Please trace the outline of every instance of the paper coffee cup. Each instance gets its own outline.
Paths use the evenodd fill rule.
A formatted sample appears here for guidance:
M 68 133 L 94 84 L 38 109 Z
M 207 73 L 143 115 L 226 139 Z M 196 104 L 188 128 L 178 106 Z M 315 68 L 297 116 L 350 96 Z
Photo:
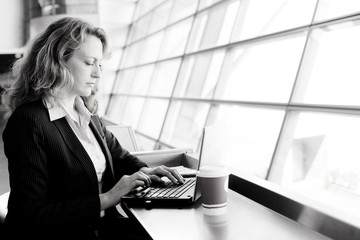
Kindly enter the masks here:
M 217 215 L 226 213 L 227 199 L 228 186 L 229 172 L 226 167 L 218 166 L 205 166 L 200 168 L 198 175 L 200 184 L 201 194 L 201 198 L 204 214 L 211 215 Z

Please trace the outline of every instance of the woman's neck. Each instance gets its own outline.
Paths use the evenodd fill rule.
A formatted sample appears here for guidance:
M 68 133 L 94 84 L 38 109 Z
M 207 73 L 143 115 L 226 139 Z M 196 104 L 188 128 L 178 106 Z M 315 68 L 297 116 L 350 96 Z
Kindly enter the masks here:
M 65 108 L 72 117 L 76 117 L 78 114 L 76 113 L 75 104 L 75 100 L 76 96 L 71 96 L 67 94 L 68 95 L 64 95 L 59 98 L 61 102 Z

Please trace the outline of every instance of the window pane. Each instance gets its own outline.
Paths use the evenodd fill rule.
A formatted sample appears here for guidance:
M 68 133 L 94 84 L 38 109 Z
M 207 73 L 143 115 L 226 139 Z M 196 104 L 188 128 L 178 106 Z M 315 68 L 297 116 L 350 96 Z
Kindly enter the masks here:
M 163 3 L 169 1 L 167 0 L 150 0 L 152 1 L 144 0 L 138 0 L 136 3 L 137 5 L 135 19 L 136 19 L 147 13 L 153 9 L 153 8 L 162 4 Z
M 187 48 L 187 52 L 191 52 L 203 49 L 214 47 L 225 44 L 229 43 L 230 35 L 232 30 L 238 7 L 239 3 L 240 2 L 231 0 L 232 1 L 226 1 L 216 6 L 198 14 L 195 20 L 189 40 L 189 44 Z
M 171 146 L 178 148 L 190 148 L 196 151 L 198 146 L 202 131 L 209 109 L 209 103 L 194 102 L 190 102 L 172 101 L 169 110 L 167 117 L 165 122 L 163 131 L 161 135 L 160 141 Z
M 107 95 L 105 94 L 100 96 L 100 99 L 98 103 L 98 109 L 97 114 L 100 116 L 104 116 L 106 113 L 107 108 L 109 103 L 110 97 L 110 95 Z
M 169 147 L 168 145 L 163 144 L 159 144 L 157 148 L 159 150 L 164 150 L 173 149 L 173 147 Z
M 184 52 L 192 22 L 192 18 L 190 18 L 176 24 L 172 26 L 167 29 L 165 35 L 164 42 L 161 46 L 160 60 L 161 59 L 163 59 L 178 56 L 183 54 Z
M 172 4 L 172 1 L 166 1 L 165 3 L 156 8 L 152 14 L 151 25 L 150 23 L 149 30 L 149 34 L 153 33 L 159 30 L 164 28 L 167 24 L 171 8 Z
M 137 69 L 133 68 L 132 69 L 128 69 L 120 71 L 117 76 L 115 85 L 114 89 L 114 93 L 116 94 L 119 93 L 126 94 L 130 92 L 133 82 L 134 77 L 136 72 L 134 71 Z
M 122 47 L 126 44 L 126 39 L 128 34 L 129 28 L 126 24 L 125 27 L 122 23 L 119 27 L 119 25 L 109 24 L 101 24 L 101 26 L 105 31 L 107 34 L 109 39 L 111 39 L 112 46 L 115 48 Z
M 132 20 L 133 16 L 133 12 L 135 11 L 136 5 L 129 1 L 125 2 L 123 1 L 86 1 L 82 0 L 74 1 L 50 1 L 40 1 L 38 4 L 43 5 L 44 3 L 53 5 L 57 3 L 56 7 L 64 6 L 65 8 L 69 7 L 77 9 L 85 8 L 84 4 L 95 4 L 95 5 L 99 2 L 98 7 L 97 13 L 101 22 L 107 23 L 113 25 L 124 25 L 128 22 Z M 90 13 L 87 9 L 86 12 Z
M 101 78 L 98 82 L 98 90 L 99 94 L 107 94 L 107 95 L 111 94 L 113 87 L 114 81 L 116 76 L 116 72 L 112 71 L 108 71 L 104 72 Z
M 133 66 L 137 63 L 139 58 L 141 54 L 142 46 L 144 42 L 145 41 L 140 41 L 126 47 L 124 51 L 124 56 L 121 65 L 122 68 L 125 68 Z
M 141 0 L 139 0 L 137 4 L 139 5 L 136 8 L 136 19 L 142 16 L 147 13 L 155 6 L 160 2 L 157 0 L 153 1 Z M 160 0 L 160 1 L 164 1 L 165 0 Z
M 136 97 L 126 97 L 126 100 L 122 102 L 121 108 L 123 108 L 123 114 L 118 113 L 119 117 L 121 120 L 121 124 L 130 125 L 135 129 L 137 129 L 137 126 L 140 119 L 141 114 L 143 110 L 143 107 L 145 103 L 145 99 L 144 98 Z
M 144 134 L 154 138 L 157 139 L 159 138 L 160 131 L 164 120 L 168 105 L 169 101 L 168 100 L 156 99 L 146 99 L 144 106 L 137 129 L 140 132 Z
M 195 13 L 198 4 L 198 0 L 176 0 L 175 2 L 174 0 L 174 5 L 171 12 L 169 23 L 170 24 L 185 18 L 186 17 L 190 16 L 190 15 Z
M 245 1 L 241 1 L 235 28 L 232 38 L 232 42 L 243 40 L 288 29 L 310 24 L 311 22 L 317 0 L 272 0 L 271 1 L 265 0 L 247 0 Z
M 120 60 L 123 53 L 122 48 L 113 48 L 112 50 L 111 48 L 111 53 L 110 57 L 104 60 L 103 61 L 103 72 L 105 72 L 109 70 L 113 70 L 116 71 L 120 66 Z
M 232 49 L 226 57 L 219 84 L 216 90 L 215 98 L 220 99 L 249 101 L 272 102 L 279 102 L 286 103 L 288 102 L 299 65 L 306 38 L 305 33 L 297 33 L 297 34 L 256 43 L 241 45 Z
M 100 116 L 104 116 L 105 115 L 110 96 L 112 92 L 113 87 L 116 74 L 116 72 L 114 71 L 104 71 L 104 72 L 101 78 L 98 82 L 98 91 L 97 95 L 98 103 L 98 110 L 97 114 Z
M 324 113 L 303 112 L 293 111 L 289 116 L 280 145 L 281 147 L 276 154 L 274 174 L 269 179 L 278 183 L 287 188 L 311 199 L 330 209 L 336 209 L 346 215 L 357 218 L 357 223 L 360 220 L 359 215 L 353 212 L 360 210 L 360 204 L 359 200 L 360 194 L 360 150 L 359 146 L 360 138 L 360 117 L 357 115 L 348 115 Z M 338 214 L 336 218 L 341 218 L 343 214 Z
M 146 93 L 149 87 L 154 67 L 153 63 L 150 65 L 146 65 L 136 68 L 135 76 L 134 79 L 130 79 L 131 85 L 131 89 L 128 93 L 136 95 L 146 95 Z
M 211 99 L 213 96 L 214 89 L 216 85 L 225 54 L 225 50 L 223 48 L 222 50 L 193 55 L 186 57 L 183 61 L 174 94 L 174 96 L 179 97 L 200 98 Z
M 317 104 L 346 105 L 360 105 L 360 96 L 359 92 L 360 86 L 360 70 L 359 66 L 360 60 L 360 21 L 358 20 L 316 29 L 312 32 L 299 76 L 297 82 L 293 99 L 297 102 Z
M 180 59 L 173 59 L 175 60 L 171 60 L 157 63 L 156 67 L 150 86 L 148 93 L 148 95 L 167 97 L 170 97 L 173 91 L 173 90 L 177 75 L 179 71 L 180 63 Z
M 136 129 L 144 103 L 144 98 L 135 97 L 113 96 L 111 99 L 109 107 L 109 111 L 107 113 L 107 117 L 112 121 L 117 124 L 121 124 L 130 125 L 135 129 Z
M 129 40 L 127 44 L 129 44 L 142 38 L 148 33 L 149 25 L 150 21 L 151 23 L 151 19 L 152 15 L 151 14 L 147 14 L 147 15 L 139 19 L 138 21 L 134 22 L 130 30 L 130 35 Z
M 237 105 L 216 105 L 211 108 L 209 123 L 223 121 L 227 124 L 227 129 L 221 139 L 224 150 L 223 151 L 222 159 L 231 169 L 235 173 L 244 173 L 254 175 L 263 179 L 266 177 L 280 131 L 285 112 L 284 110 L 280 110 L 256 108 L 244 107 Z
M 344 1 L 334 0 L 319 0 L 319 4 L 318 5 L 316 14 L 315 19 L 316 22 L 335 18 L 360 12 L 360 1 L 358 0 L 348 0 Z
M 200 10 L 201 10 L 210 6 L 223 0 L 200 0 L 199 9 Z
M 136 63 L 139 64 L 143 64 L 156 61 L 158 57 L 160 49 L 162 46 L 163 34 L 164 36 L 164 31 L 162 31 L 150 36 L 143 41 L 145 41 L 143 45 L 141 53 Z
M 116 124 L 119 124 L 121 121 L 120 116 L 124 115 L 123 114 L 123 110 L 125 110 L 121 107 L 125 104 L 122 102 L 127 100 L 118 96 L 112 96 L 109 102 L 108 110 L 106 115 L 107 119 L 108 119 Z
M 142 151 L 146 151 L 155 150 L 155 141 L 138 134 L 134 134 L 136 135 L 136 139 L 138 143 L 141 152 Z

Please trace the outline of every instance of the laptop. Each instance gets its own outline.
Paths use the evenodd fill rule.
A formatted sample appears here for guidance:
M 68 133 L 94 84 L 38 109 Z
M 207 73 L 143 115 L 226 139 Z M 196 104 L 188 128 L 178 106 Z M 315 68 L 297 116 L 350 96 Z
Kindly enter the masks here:
M 207 126 L 203 128 L 200 148 L 199 159 L 196 169 L 192 169 L 182 166 L 178 166 L 176 167 L 185 179 L 185 183 L 180 185 L 174 184 L 169 180 L 162 185 L 158 186 L 143 187 L 139 187 L 133 190 L 128 194 L 122 197 L 121 204 L 126 207 L 143 207 L 148 209 L 153 208 L 165 207 L 176 208 L 181 208 L 189 206 L 197 200 L 201 195 L 199 185 L 197 182 L 197 178 L 196 174 L 200 167 L 205 165 L 214 164 L 220 161 L 222 148 L 219 149 L 219 133 L 222 129 L 222 124 L 212 124 L 214 125 Z

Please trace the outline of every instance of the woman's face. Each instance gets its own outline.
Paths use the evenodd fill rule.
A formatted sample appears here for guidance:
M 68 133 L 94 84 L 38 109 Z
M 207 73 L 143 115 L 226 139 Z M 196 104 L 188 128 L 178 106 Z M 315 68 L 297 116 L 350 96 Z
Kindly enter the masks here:
M 72 75 L 74 80 L 74 84 L 72 89 L 70 90 L 70 94 L 74 96 L 89 96 L 92 89 L 101 76 L 101 62 L 103 58 L 103 47 L 102 43 L 99 38 L 92 35 L 87 35 L 86 39 L 80 48 L 76 50 L 72 56 L 68 59 L 67 64 L 69 70 Z

